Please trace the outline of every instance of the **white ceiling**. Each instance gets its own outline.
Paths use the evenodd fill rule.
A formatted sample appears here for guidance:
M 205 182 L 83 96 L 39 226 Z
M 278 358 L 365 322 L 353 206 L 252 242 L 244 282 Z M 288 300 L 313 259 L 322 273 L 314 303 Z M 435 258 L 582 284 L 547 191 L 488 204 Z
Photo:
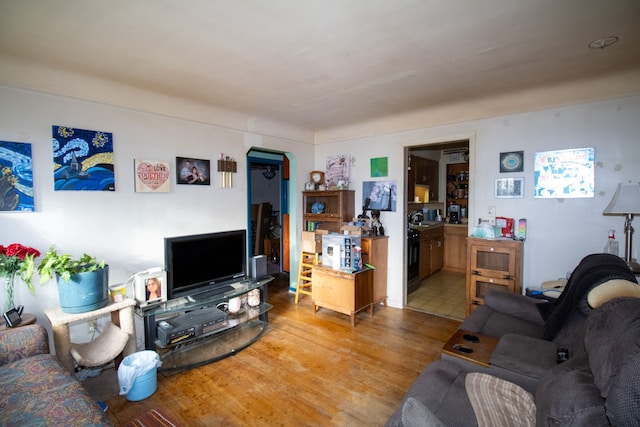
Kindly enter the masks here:
M 120 0 L 98 1 L 74 0 L 0 0 L 0 58 L 41 65 L 55 71 L 69 71 L 209 104 L 319 130 L 442 105 L 616 73 L 640 75 L 640 0 Z M 586 47 L 591 40 L 614 35 L 621 39 L 607 49 L 593 50 Z M 86 89 L 86 99 L 91 99 L 91 88 Z

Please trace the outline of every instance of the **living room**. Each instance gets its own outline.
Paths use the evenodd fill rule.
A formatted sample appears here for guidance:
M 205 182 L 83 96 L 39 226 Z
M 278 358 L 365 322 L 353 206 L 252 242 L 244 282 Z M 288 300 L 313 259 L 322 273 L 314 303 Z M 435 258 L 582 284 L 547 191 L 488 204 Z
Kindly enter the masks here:
M 623 241 L 623 217 L 601 215 L 619 183 L 639 180 L 640 148 L 640 68 L 634 67 L 538 86 L 522 87 L 509 93 L 496 91 L 496 96 L 461 99 L 408 112 L 392 112 L 379 118 L 317 129 L 227 108 L 199 100 L 119 82 L 97 74 L 85 74 L 78 68 L 65 69 L 16 54 L 3 45 L 0 67 L 0 140 L 32 144 L 35 212 L 1 213 L 0 244 L 19 242 L 45 251 L 52 245 L 72 254 L 90 253 L 110 264 L 110 283 L 124 283 L 133 273 L 164 264 L 163 237 L 247 228 L 246 153 L 253 147 L 285 153 L 291 157 L 289 209 L 291 272 L 297 271 L 302 217 L 300 195 L 311 170 L 324 169 L 327 157 L 342 154 L 353 157 L 349 188 L 355 191 L 356 202 L 362 199 L 362 182 L 371 180 L 369 159 L 388 157 L 388 179 L 397 181 L 399 201 L 405 199 L 406 148 L 468 138 L 470 147 L 469 171 L 472 176 L 470 224 L 486 216 L 488 207 L 494 205 L 499 216 L 528 219 L 524 253 L 523 286 L 537 286 L 543 281 L 563 277 L 585 254 L 603 251 L 608 229 L 615 229 L 617 238 Z M 54 191 L 51 133 L 54 125 L 113 132 L 114 144 L 115 192 Z M 590 198 L 542 199 L 533 197 L 533 159 L 535 152 L 593 146 L 595 153 L 595 196 Z M 222 152 L 239 163 L 232 187 L 223 188 L 215 174 L 209 187 L 172 184 L 169 193 L 149 194 L 134 192 L 133 159 L 149 159 L 169 162 L 174 169 L 176 156 L 217 160 Z M 389 306 L 400 309 L 406 304 L 405 240 L 406 214 L 401 207 L 395 212 L 383 212 L 381 220 L 389 237 L 388 283 Z M 58 303 L 55 284 L 36 285 L 35 297 L 23 285 L 16 288 L 16 300 L 46 324 L 44 309 Z M 524 197 L 513 199 L 494 198 L 495 179 L 507 176 L 524 178 Z M 524 171 L 516 174 L 500 174 L 499 166 L 500 152 L 524 151 Z M 85 324 L 71 331 L 78 337 L 87 337 Z M 592 52 L 607 63 L 606 49 Z M 290 283 L 293 287 L 296 275 L 291 273 Z M 617 45 L 629 49 L 622 39 Z M 636 234 L 633 247 L 640 247 Z

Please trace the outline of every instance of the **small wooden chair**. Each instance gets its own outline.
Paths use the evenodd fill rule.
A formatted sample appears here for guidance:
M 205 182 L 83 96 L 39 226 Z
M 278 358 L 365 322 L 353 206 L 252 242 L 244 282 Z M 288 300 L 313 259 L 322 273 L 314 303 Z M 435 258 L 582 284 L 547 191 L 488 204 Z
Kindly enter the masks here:
M 298 275 L 296 286 L 295 303 L 298 303 L 300 294 L 312 295 L 311 289 L 312 285 L 312 267 L 319 264 L 319 254 L 312 252 L 303 252 L 301 254 Z

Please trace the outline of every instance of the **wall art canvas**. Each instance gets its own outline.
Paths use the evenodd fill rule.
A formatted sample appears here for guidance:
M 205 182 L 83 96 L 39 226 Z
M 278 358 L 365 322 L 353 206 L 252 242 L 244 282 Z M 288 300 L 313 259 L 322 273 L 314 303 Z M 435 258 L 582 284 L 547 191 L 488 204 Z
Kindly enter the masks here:
M 397 191 L 397 184 L 395 180 L 390 181 L 363 181 L 363 205 L 366 209 L 386 211 L 396 211 Z
M 30 143 L 25 143 L 0 141 L 0 211 L 13 211 L 30 212 L 34 211 L 34 188 L 32 174 L 32 149 Z
M 157 193 L 170 191 L 170 165 L 165 162 L 153 160 L 134 159 L 135 191 L 138 192 L 153 192 Z
M 371 158 L 370 161 L 371 177 L 384 177 L 388 176 L 388 157 L 382 157 L 380 158 Z
M 494 198 L 524 198 L 524 178 L 499 178 L 495 180 L 495 189 Z
M 590 198 L 595 196 L 594 153 L 594 147 L 589 148 L 581 148 L 549 151 L 534 153 L 534 198 Z
M 56 191 L 115 191 L 113 147 L 113 136 L 111 132 L 96 131 L 53 125 L 52 130 L 53 157 L 54 163 L 54 185 Z
M 350 171 L 353 161 L 353 157 L 346 155 L 336 155 L 334 156 L 328 156 L 326 162 L 325 185 L 327 188 L 336 187 L 343 189 L 347 189 L 350 182 Z
M 193 185 L 210 185 L 210 160 L 181 157 L 176 157 L 176 164 L 177 182 L 178 184 Z
M 512 152 L 506 152 L 500 153 L 500 173 L 513 172 L 523 172 L 524 168 L 524 151 L 516 151 Z

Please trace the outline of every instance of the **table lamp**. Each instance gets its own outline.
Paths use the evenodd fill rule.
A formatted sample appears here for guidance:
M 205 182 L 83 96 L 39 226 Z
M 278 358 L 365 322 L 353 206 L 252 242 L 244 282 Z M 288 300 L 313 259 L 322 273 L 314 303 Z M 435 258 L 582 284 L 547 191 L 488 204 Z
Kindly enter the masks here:
M 640 183 L 620 183 L 617 187 L 616 191 L 611 201 L 603 212 L 603 215 L 625 215 L 625 221 L 624 229 L 625 235 L 625 261 L 632 271 L 640 273 L 640 265 L 632 257 L 632 239 L 634 230 L 632 226 L 632 222 L 634 214 L 640 214 Z

